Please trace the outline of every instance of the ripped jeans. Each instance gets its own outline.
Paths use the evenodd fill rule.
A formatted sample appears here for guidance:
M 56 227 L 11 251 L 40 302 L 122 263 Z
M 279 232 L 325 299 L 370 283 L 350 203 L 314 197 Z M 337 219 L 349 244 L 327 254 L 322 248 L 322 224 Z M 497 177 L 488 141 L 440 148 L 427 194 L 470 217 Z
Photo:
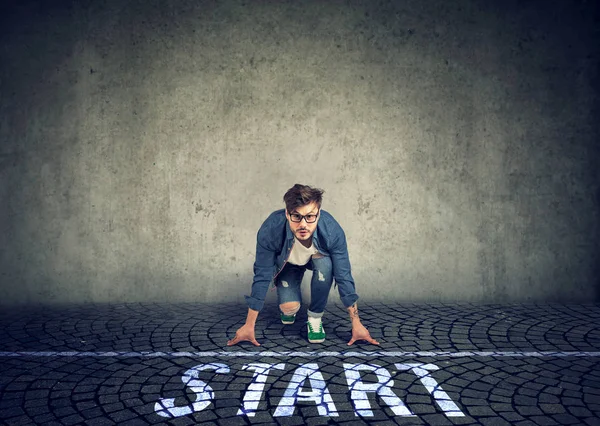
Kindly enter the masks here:
M 333 271 L 331 258 L 327 256 L 322 257 L 312 258 L 306 265 L 300 266 L 287 263 L 276 279 L 278 299 L 279 304 L 290 302 L 296 302 L 301 303 L 302 299 L 301 294 L 301 284 L 306 268 L 313 271 L 310 290 L 311 296 L 310 304 L 308 310 L 308 316 L 316 318 L 322 317 L 333 281 Z

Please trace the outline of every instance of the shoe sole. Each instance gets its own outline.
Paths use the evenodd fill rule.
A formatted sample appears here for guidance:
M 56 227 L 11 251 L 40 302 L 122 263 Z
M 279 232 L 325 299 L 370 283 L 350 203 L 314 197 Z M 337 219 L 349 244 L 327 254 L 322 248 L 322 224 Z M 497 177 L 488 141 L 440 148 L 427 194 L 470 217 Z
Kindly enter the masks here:
M 282 324 L 291 325 L 289 324 L 293 324 L 296 322 L 294 321 L 283 321 L 282 319 L 281 323 L 282 321 Z
M 325 339 L 309 340 L 311 339 L 307 340 L 311 343 L 321 343 L 325 341 Z

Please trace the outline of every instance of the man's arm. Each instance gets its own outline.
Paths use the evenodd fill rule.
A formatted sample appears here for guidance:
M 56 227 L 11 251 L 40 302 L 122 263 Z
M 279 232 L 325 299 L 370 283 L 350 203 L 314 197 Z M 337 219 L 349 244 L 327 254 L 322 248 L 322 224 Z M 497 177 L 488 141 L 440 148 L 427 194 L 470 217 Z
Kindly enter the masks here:
M 349 314 L 352 326 L 352 337 L 348 344 L 351 345 L 358 340 L 365 340 L 372 344 L 379 345 L 379 342 L 372 338 L 368 330 L 361 322 L 359 317 L 356 303 L 359 297 L 356 293 L 354 280 L 351 274 L 351 269 L 344 230 L 340 226 L 339 233 L 339 237 L 330 249 L 331 253 L 333 268 L 334 279 L 336 280 L 341 301 L 347 309 Z
M 253 267 L 254 275 L 250 296 L 245 296 L 246 301 L 248 306 L 251 310 L 258 311 L 262 310 L 267 292 L 274 275 L 276 253 L 272 248 L 268 247 L 264 241 L 264 232 L 261 227 L 258 234 L 257 239 L 255 262 Z
M 341 227 L 336 230 L 339 234 L 337 238 L 328 249 L 330 253 L 332 262 L 333 274 L 337 286 L 341 301 L 347 309 L 354 304 L 355 304 L 359 297 L 356 293 L 354 280 L 351 273 L 351 268 L 347 246 L 346 239 L 344 232 Z
M 257 233 L 256 255 L 254 265 L 254 276 L 251 295 L 245 297 L 248 307 L 247 317 L 245 324 L 236 331 L 235 337 L 227 342 L 228 346 L 234 345 L 242 341 L 249 341 L 256 346 L 261 346 L 255 338 L 255 325 L 259 312 L 263 308 L 265 298 L 272 278 L 275 265 L 275 251 L 267 247 L 265 243 L 260 241 L 265 241 L 266 235 L 265 221 Z
M 276 264 L 276 253 L 281 250 L 281 241 L 273 235 L 279 235 L 280 230 L 274 215 L 278 212 L 273 212 L 261 225 L 257 233 L 256 242 L 255 261 L 253 267 L 254 276 L 250 296 L 245 296 L 246 301 L 248 306 L 251 310 L 258 311 L 262 310 L 267 292 L 274 275 Z

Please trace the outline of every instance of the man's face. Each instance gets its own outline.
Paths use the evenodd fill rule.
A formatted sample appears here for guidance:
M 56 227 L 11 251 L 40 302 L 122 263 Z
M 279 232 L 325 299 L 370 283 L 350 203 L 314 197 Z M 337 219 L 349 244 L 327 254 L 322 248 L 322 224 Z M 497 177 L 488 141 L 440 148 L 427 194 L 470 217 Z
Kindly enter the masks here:
M 312 236 L 317 226 L 318 220 L 320 215 L 318 216 L 316 221 L 312 223 L 307 223 L 305 217 L 299 222 L 292 221 L 292 216 L 296 214 L 304 216 L 311 215 L 319 215 L 319 209 L 315 202 L 309 204 L 299 207 L 291 212 L 286 211 L 286 215 L 290 228 L 298 240 L 303 241 L 308 241 Z

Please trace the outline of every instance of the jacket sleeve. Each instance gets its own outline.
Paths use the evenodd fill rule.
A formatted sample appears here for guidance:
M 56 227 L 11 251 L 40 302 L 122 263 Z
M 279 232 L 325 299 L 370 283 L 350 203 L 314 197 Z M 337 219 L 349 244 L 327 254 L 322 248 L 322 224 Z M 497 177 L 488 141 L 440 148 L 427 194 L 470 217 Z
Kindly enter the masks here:
M 345 234 L 340 226 L 338 237 L 333 243 L 330 248 L 330 252 L 332 260 L 333 274 L 339 292 L 340 298 L 345 307 L 351 307 L 359 298 L 356 293 L 354 280 L 351 274 L 351 268 Z
M 257 233 L 256 255 L 253 269 L 254 271 L 254 277 L 250 296 L 245 295 L 246 302 L 249 308 L 253 310 L 259 311 L 263 308 L 266 295 L 270 284 L 274 275 L 276 264 L 276 248 L 272 246 L 269 236 L 268 228 L 265 221 Z

